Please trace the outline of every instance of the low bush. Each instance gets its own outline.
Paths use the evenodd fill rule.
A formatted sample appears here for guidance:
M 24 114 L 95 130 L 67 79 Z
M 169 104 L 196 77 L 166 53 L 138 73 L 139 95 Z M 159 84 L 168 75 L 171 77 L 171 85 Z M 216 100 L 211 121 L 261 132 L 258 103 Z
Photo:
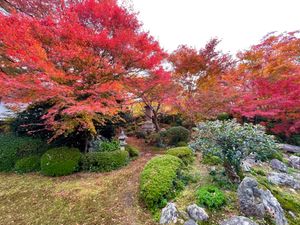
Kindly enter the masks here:
M 79 167 L 79 163 L 81 156 L 81 154 L 79 150 L 75 148 L 60 147 L 58 148 L 54 148 L 49 150 L 42 156 L 41 161 L 41 171 L 44 175 L 51 176 L 62 176 L 71 174 L 76 171 L 77 171 Z
M 94 152 L 109 152 L 113 151 L 120 150 L 120 145 L 119 141 L 115 140 L 110 141 L 106 140 L 99 139 L 92 142 L 91 145 L 90 150 Z
M 130 158 L 134 158 L 139 156 L 140 153 L 138 149 L 132 146 L 128 145 L 126 145 L 125 149 L 128 153 Z
M 208 155 L 203 155 L 202 163 L 208 165 L 217 165 L 222 164 L 222 159 L 220 157 L 210 154 L 206 154 Z
M 40 171 L 40 157 L 38 156 L 30 156 L 21 159 L 17 161 L 15 165 L 15 169 L 14 170 L 18 173 L 22 173 L 35 172 Z
M 177 143 L 176 146 L 177 147 L 183 147 L 188 146 L 187 142 L 181 141 Z
M 183 161 L 186 166 L 194 161 L 194 155 L 192 151 L 189 147 L 175 147 L 177 148 L 172 148 L 168 150 L 167 150 L 166 154 L 175 156 L 179 158 Z
M 204 157 L 207 155 L 212 155 L 220 157 L 227 175 L 232 182 L 239 183 L 242 176 L 241 165 L 241 161 L 246 157 L 252 153 L 255 153 L 257 159 L 264 161 L 278 156 L 278 146 L 273 136 L 267 135 L 263 126 L 244 123 L 245 124 L 240 124 L 235 120 L 217 121 L 210 121 L 202 123 L 198 126 L 197 138 L 190 145 L 195 151 L 198 150 L 202 151 Z
M 141 198 L 144 202 L 148 208 L 154 211 L 158 208 L 162 208 L 166 205 L 167 201 L 174 197 L 175 197 L 177 191 L 182 190 L 185 184 L 184 179 L 184 165 L 182 161 L 178 158 L 174 156 L 170 155 L 163 155 L 161 156 L 157 156 L 150 160 L 146 165 L 144 169 L 141 174 L 140 187 L 140 194 Z
M 116 150 L 118 151 L 106 152 L 91 152 L 86 154 L 82 156 L 81 163 L 82 169 L 87 171 L 96 172 L 105 172 L 114 170 L 119 168 L 128 164 L 129 158 L 129 153 L 126 151 Z
M 46 151 L 47 145 L 44 143 L 39 139 L 35 139 L 28 137 L 18 137 L 12 134 L 0 134 L 0 171 L 12 171 L 14 168 L 16 162 L 20 159 L 28 156 L 35 155 L 39 155 Z
M 163 138 L 167 145 L 171 146 L 175 146 L 180 142 L 188 142 L 190 133 L 189 130 L 181 126 L 176 126 L 178 127 L 172 127 L 165 131 L 160 132 L 160 134 Z
M 198 204 L 202 206 L 204 206 L 210 209 L 217 209 L 224 205 L 226 201 L 226 199 L 222 191 L 216 187 L 214 186 L 202 186 L 204 187 L 200 187 L 197 192 L 197 196 Z

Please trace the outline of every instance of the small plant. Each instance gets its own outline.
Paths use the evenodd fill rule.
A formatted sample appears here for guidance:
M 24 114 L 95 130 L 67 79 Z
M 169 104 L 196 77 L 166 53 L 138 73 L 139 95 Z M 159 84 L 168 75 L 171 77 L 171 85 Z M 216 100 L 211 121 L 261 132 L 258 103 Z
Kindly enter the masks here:
M 208 165 L 218 165 L 222 164 L 222 159 L 220 157 L 210 154 L 206 154 L 208 155 L 203 155 L 202 163 Z
M 183 162 L 178 158 L 174 156 L 168 155 L 164 155 L 160 156 L 157 156 L 150 160 L 146 165 L 141 175 L 140 184 L 140 194 L 141 198 L 145 203 L 147 207 L 153 211 L 157 210 L 157 208 L 161 208 L 165 206 L 168 200 L 174 198 L 177 192 L 183 189 L 185 184 L 184 173 L 184 169 Z
M 40 170 L 40 157 L 38 156 L 28 156 L 30 157 L 23 158 L 17 161 L 15 165 L 15 171 L 18 173 L 22 173 L 35 172 Z
M 41 171 L 44 175 L 51 176 L 62 176 L 71 174 L 76 171 L 79 167 L 79 161 L 81 157 L 81 154 L 79 150 L 75 148 L 60 147 L 58 148 L 54 148 L 49 150 L 42 156 L 41 161 Z
M 126 145 L 125 150 L 129 153 L 129 157 L 132 158 L 138 157 L 140 153 L 138 149 L 132 146 L 128 145 Z
M 120 145 L 119 141 L 115 140 L 110 141 L 106 140 L 99 139 L 92 142 L 91 151 L 94 152 L 110 152 L 118 150 L 120 150 Z
M 191 164 L 194 160 L 194 155 L 192 151 L 189 147 L 175 147 L 177 148 L 172 148 L 168 150 L 167 150 L 166 154 L 175 156 L 179 158 L 183 161 L 185 165 Z
M 106 152 L 91 152 L 86 154 L 82 156 L 81 163 L 82 169 L 87 171 L 96 172 L 105 172 L 114 170 L 119 168 L 128 164 L 129 159 L 129 155 L 127 151 L 116 150 L 118 151 Z
M 226 203 L 226 199 L 222 191 L 217 188 L 218 187 L 212 186 L 202 186 L 204 187 L 200 187 L 197 191 L 197 196 L 198 204 L 206 207 L 210 209 L 218 209 Z

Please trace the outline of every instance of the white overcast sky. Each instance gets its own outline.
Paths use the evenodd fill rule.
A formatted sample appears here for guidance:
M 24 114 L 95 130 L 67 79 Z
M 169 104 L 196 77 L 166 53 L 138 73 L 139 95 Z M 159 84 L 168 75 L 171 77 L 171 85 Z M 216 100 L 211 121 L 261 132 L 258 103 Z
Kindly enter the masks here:
M 217 37 L 222 40 L 219 48 L 225 52 L 230 52 L 234 54 L 239 50 L 246 49 L 253 44 L 258 43 L 260 39 L 268 33 L 275 31 L 282 32 L 300 30 L 300 0 L 130 0 L 135 10 L 139 12 L 139 19 L 143 22 L 145 30 L 149 30 L 156 39 L 160 41 L 162 47 L 169 52 L 175 49 L 181 44 L 186 44 L 190 46 L 199 48 L 205 45 L 206 42 L 213 37 Z

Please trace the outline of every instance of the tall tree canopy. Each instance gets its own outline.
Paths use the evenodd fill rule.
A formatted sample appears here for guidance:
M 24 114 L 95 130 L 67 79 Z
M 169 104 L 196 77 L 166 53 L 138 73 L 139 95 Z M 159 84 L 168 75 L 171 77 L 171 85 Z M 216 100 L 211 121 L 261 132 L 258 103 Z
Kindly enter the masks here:
M 116 0 L 88 0 L 75 4 L 70 4 L 62 10 L 58 10 L 56 14 L 50 14 L 46 16 L 29 16 L 23 13 L 14 12 L 9 16 L 0 15 L 0 94 L 5 103 L 31 103 L 47 101 L 51 99 L 53 105 L 45 116 L 47 127 L 56 131 L 53 138 L 77 129 L 95 133 L 93 122 L 97 115 L 114 115 L 123 107 L 130 96 L 125 86 L 128 82 L 144 73 L 156 80 L 162 80 L 161 63 L 165 55 L 158 43 L 148 33 L 143 31 L 141 25 L 137 19 L 136 15 L 118 4 Z M 51 2 L 59 8 L 61 1 Z

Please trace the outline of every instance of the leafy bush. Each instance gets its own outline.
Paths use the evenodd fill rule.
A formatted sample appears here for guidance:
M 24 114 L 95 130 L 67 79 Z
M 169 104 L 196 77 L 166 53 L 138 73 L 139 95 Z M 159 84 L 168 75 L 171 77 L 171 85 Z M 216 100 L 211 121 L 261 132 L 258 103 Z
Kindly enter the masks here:
M 154 211 L 158 208 L 164 207 L 169 199 L 175 197 L 177 191 L 182 190 L 185 184 L 184 179 L 184 165 L 182 161 L 178 158 L 174 156 L 168 155 L 164 155 L 160 156 L 157 156 L 150 160 L 146 165 L 141 175 L 140 186 L 140 194 L 141 198 L 145 203 L 148 208 Z
M 241 174 L 241 160 L 251 153 L 255 153 L 258 159 L 264 161 L 273 157 L 278 151 L 278 147 L 273 136 L 267 135 L 263 127 L 259 125 L 254 125 L 246 123 L 242 125 L 236 122 L 236 120 L 218 121 L 209 121 L 205 123 L 200 123 L 196 140 L 190 146 L 196 150 L 201 150 L 204 156 L 209 154 L 217 156 L 221 158 L 228 177 L 234 182 L 239 182 Z
M 38 156 L 28 156 L 30 157 L 26 157 L 17 161 L 15 165 L 15 171 L 18 173 L 22 173 L 35 172 L 40 170 L 40 157 Z
M 208 165 L 218 165 L 222 163 L 222 159 L 220 157 L 210 154 L 205 154 L 207 155 L 203 155 L 202 163 Z
M 135 135 L 138 139 L 145 139 L 147 135 L 145 132 L 141 131 L 137 131 L 136 130 Z
M 76 171 L 79 167 L 79 163 L 81 156 L 81 154 L 79 150 L 75 148 L 60 147 L 58 148 L 54 148 L 49 150 L 42 156 L 41 161 L 41 171 L 44 175 L 51 176 L 62 176 L 71 174 Z
M 120 150 L 120 145 L 119 141 L 115 140 L 110 141 L 106 140 L 98 140 L 93 143 L 93 151 L 102 152 L 109 152 L 113 151 Z
M 204 206 L 208 207 L 210 209 L 217 209 L 224 205 L 226 201 L 226 199 L 222 191 L 217 188 L 218 187 L 212 186 L 202 186 L 204 187 L 200 187 L 197 191 L 197 196 L 198 204 Z
M 127 151 L 126 151 L 116 150 L 118 151 L 106 152 L 91 152 L 84 155 L 81 160 L 82 168 L 84 170 L 94 172 L 102 172 L 111 171 L 119 168 L 123 166 L 128 165 L 127 164 L 129 160 L 129 155 Z
M 177 148 L 172 148 L 168 150 L 167 150 L 166 154 L 175 156 L 179 158 L 183 161 L 186 166 L 194 161 L 194 155 L 192 151 L 189 147 L 175 147 Z
M 32 155 L 36 155 L 41 154 L 46 150 L 47 146 L 45 143 L 44 143 L 39 139 L 35 139 L 28 137 L 18 137 L 14 135 L 10 134 L 0 134 L 0 171 L 10 171 L 14 169 L 15 164 L 19 159 Z
M 181 141 L 177 143 L 176 146 L 179 147 L 183 147 L 188 146 L 187 142 Z
M 176 146 L 179 142 L 188 142 L 190 133 L 189 130 L 181 126 L 176 126 L 178 127 L 172 127 L 165 131 L 161 131 L 160 134 L 160 135 L 168 145 L 172 146 Z
M 129 153 L 129 157 L 131 158 L 138 157 L 140 153 L 138 149 L 132 146 L 128 145 L 126 145 L 125 150 Z

